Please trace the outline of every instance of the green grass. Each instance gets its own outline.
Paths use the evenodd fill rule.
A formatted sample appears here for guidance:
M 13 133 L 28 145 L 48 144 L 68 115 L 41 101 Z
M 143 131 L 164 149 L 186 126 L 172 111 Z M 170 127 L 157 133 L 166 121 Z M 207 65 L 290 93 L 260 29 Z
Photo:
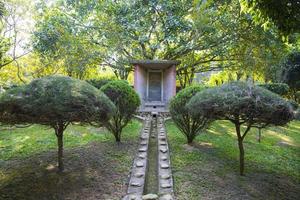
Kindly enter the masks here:
M 64 134 L 64 161 L 65 169 L 63 174 L 56 173 L 57 147 L 56 137 L 53 130 L 43 126 L 36 125 L 26 128 L 17 128 L 10 130 L 0 131 L 0 199 L 78 199 L 79 195 L 82 199 L 120 199 L 124 192 L 132 163 L 137 148 L 139 135 L 142 123 L 134 120 L 126 126 L 122 133 L 122 140 L 121 144 L 117 144 L 114 139 L 113 135 L 102 128 L 97 128 L 90 126 L 70 125 L 66 130 Z
M 246 157 L 245 177 L 239 176 L 238 149 L 234 127 L 230 122 L 224 121 L 215 122 L 207 132 L 196 137 L 193 149 L 186 149 L 186 140 L 176 127 L 173 122 L 169 120 L 166 124 L 171 153 L 171 161 L 174 178 L 176 198 L 180 200 L 198 200 L 203 198 L 214 199 L 222 198 L 227 199 L 240 199 L 244 193 L 255 199 L 295 199 L 298 193 L 295 187 L 299 188 L 300 176 L 300 122 L 291 122 L 288 127 L 271 127 L 262 131 L 262 140 L 259 144 L 256 139 L 257 130 L 253 128 L 246 137 L 244 141 Z M 51 178 L 57 176 L 50 173 L 48 182 L 37 178 L 33 172 L 38 171 L 44 173 L 43 169 L 50 161 L 53 165 L 56 160 L 56 137 L 52 129 L 34 124 L 32 127 L 0 131 L 0 164 L 4 167 L 0 171 L 0 178 L 5 185 L 9 183 L 14 187 L 25 187 L 29 183 L 23 183 L 26 179 L 22 180 L 19 184 L 15 183 L 16 178 L 27 174 L 39 184 L 43 185 L 42 182 L 49 184 L 53 182 Z M 64 146 L 66 150 L 70 149 L 66 160 L 71 176 L 82 171 L 80 168 L 73 168 L 74 163 L 78 164 L 88 162 L 90 166 L 99 166 L 97 170 L 101 171 L 96 183 L 92 182 L 91 184 L 98 184 L 104 174 L 101 169 L 115 169 L 114 173 L 122 173 L 125 178 L 129 171 L 135 147 L 130 147 L 131 154 L 127 152 L 129 145 L 118 148 L 115 144 L 113 136 L 104 129 L 95 128 L 90 126 L 70 125 L 64 133 Z M 124 144 L 135 144 L 142 124 L 134 120 L 124 130 L 122 137 Z M 36 159 L 43 158 L 38 156 L 50 151 L 52 151 L 50 160 L 46 160 L 42 167 L 36 163 L 27 163 L 24 167 L 20 164 L 28 158 Z M 90 142 L 97 142 L 96 150 L 88 149 L 83 151 L 83 156 L 80 152 Z M 45 196 L 58 189 L 55 187 L 48 191 Z M 99 151 L 103 147 L 102 151 L 93 158 L 92 154 Z M 18 160 L 19 166 L 14 166 L 14 160 Z M 92 160 L 101 157 L 104 161 Z M 278 145 L 283 141 L 288 145 Z M 27 187 L 20 192 L 28 191 Z M 92 178 L 93 174 L 86 176 Z M 114 168 L 110 167 L 115 163 Z
M 247 187 L 250 193 L 256 193 L 249 189 L 257 186 L 249 186 L 252 178 L 259 182 L 255 177 L 256 175 L 262 177 L 268 174 L 272 176 L 287 177 L 299 183 L 300 179 L 300 122 L 293 121 L 286 127 L 271 127 L 262 131 L 262 140 L 259 144 L 257 140 L 257 129 L 253 129 L 249 132 L 244 141 L 245 153 L 245 169 L 246 177 L 241 177 L 238 175 L 239 171 L 239 154 L 234 126 L 229 121 L 216 121 L 207 131 L 196 138 L 194 144 L 194 148 L 187 150 L 185 138 L 172 121 L 166 123 L 171 153 L 171 161 L 175 184 L 175 191 L 179 199 L 199 199 L 203 196 L 210 197 L 217 190 L 219 182 L 233 183 L 239 186 L 241 190 L 247 191 Z M 279 142 L 284 142 L 288 145 L 280 145 Z M 269 181 L 272 182 L 271 178 L 265 178 Z M 220 188 L 224 188 L 224 185 L 220 184 Z M 278 186 L 274 182 L 276 191 Z M 189 187 L 182 187 L 187 184 Z M 231 195 L 226 198 L 233 198 Z M 212 198 L 219 198 L 217 196 Z M 217 180 L 223 180 L 218 182 Z
M 53 129 L 45 126 L 37 125 L 33 125 L 26 128 L 16 128 L 9 130 L 0 130 L 0 160 L 7 160 L 21 158 L 25 158 L 34 154 L 41 153 L 45 151 L 55 150 L 57 147 L 57 142 L 55 134 Z M 90 142 L 95 141 L 101 142 L 110 141 L 114 141 L 114 137 L 106 130 L 102 128 L 97 128 L 89 126 L 69 125 L 64 134 L 64 147 L 65 149 L 73 147 L 85 145 Z M 141 123 L 135 120 L 129 123 L 122 133 L 122 139 L 128 140 L 129 139 L 137 138 L 137 136 L 141 127 Z

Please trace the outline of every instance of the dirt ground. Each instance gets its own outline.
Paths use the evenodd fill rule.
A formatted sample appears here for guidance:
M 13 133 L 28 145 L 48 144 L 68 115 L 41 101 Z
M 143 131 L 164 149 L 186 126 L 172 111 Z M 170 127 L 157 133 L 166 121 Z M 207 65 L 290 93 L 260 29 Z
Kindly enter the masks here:
M 25 160 L 18 160 L 2 161 L 0 164 L 1 175 L 0 184 L 0 200 L 7 200 L 75 200 L 79 199 L 92 200 L 111 200 L 120 199 L 125 193 L 127 188 L 128 176 L 137 145 L 138 144 L 128 141 L 118 145 L 112 142 L 96 142 L 88 144 L 87 146 L 67 149 L 64 155 L 65 171 L 61 174 L 57 174 L 55 166 L 56 164 L 56 151 L 47 152 L 33 156 Z

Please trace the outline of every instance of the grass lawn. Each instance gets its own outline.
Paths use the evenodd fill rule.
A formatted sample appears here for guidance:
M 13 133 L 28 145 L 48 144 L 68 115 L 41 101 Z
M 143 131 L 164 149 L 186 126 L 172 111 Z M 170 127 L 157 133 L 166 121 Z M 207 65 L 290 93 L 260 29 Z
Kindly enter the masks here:
M 56 137 L 53 130 L 43 126 L 36 125 L 26 128 L 22 128 L 0 131 L 0 199 L 89 199 L 119 199 L 125 192 L 127 181 L 127 177 L 130 170 L 133 158 L 136 152 L 138 137 L 142 124 L 134 120 L 125 128 L 122 137 L 122 143 L 118 145 L 114 142 L 113 136 L 104 129 L 88 126 L 70 125 L 64 133 L 64 156 L 65 170 L 63 174 L 59 175 L 56 172 L 57 146 L 56 141 Z
M 197 137 L 192 147 L 188 146 L 184 137 L 178 130 L 173 122 L 169 121 L 166 125 L 168 133 L 171 155 L 171 161 L 177 199 L 182 200 L 221 199 L 297 199 L 300 195 L 300 122 L 291 122 L 288 127 L 273 127 L 263 130 L 261 144 L 256 141 L 257 130 L 253 129 L 249 132 L 244 141 L 245 153 L 245 170 L 246 176 L 243 177 L 239 175 L 238 147 L 235 132 L 234 125 L 226 121 L 216 121 L 207 132 Z

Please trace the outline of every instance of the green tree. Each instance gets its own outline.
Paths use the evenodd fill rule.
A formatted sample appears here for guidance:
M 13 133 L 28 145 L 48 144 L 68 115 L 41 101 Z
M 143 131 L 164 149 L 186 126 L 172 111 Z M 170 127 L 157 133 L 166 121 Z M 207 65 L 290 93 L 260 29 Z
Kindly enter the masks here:
M 215 120 L 228 120 L 234 124 L 235 126 L 238 143 L 240 158 L 240 175 L 244 175 L 244 149 L 243 142 L 247 134 L 252 127 L 272 125 L 284 125 L 293 119 L 293 112 L 288 102 L 286 101 L 278 95 L 271 92 L 263 88 L 252 85 L 242 82 L 232 82 L 221 86 L 199 92 L 191 99 L 188 105 L 190 112 L 195 115 L 201 114 L 210 119 Z M 242 129 L 243 125 L 246 129 Z
M 64 170 L 63 159 L 63 134 L 68 125 L 73 122 L 79 122 L 88 123 L 93 121 L 104 122 L 109 120 L 109 118 L 113 111 L 114 107 L 113 103 L 101 92 L 94 87 L 84 81 L 80 81 L 72 78 L 60 76 L 51 76 L 33 80 L 30 84 L 10 89 L 1 95 L 0 100 L 0 113 L 0 118 L 3 123 L 14 124 L 21 123 L 40 124 L 49 126 L 55 130 L 55 134 L 57 138 L 58 148 L 58 168 L 60 172 Z
M 0 3 L 0 18 L 2 21 L 3 16 L 7 13 L 6 12 L 5 6 L 3 1 L 1 0 Z
M 101 87 L 101 91 L 106 94 L 115 105 L 116 106 L 116 110 L 113 114 L 112 118 L 106 123 L 105 122 L 105 127 L 114 135 L 116 142 L 120 142 L 121 140 L 121 136 L 122 130 L 128 123 L 132 118 L 134 113 L 135 113 L 140 104 L 140 100 L 138 95 L 129 85 L 129 84 L 122 80 L 118 80 L 114 81 L 111 81 L 105 85 Z
M 299 103 L 300 103 L 300 100 L 297 95 L 297 92 L 300 91 L 300 52 L 293 52 L 289 55 L 288 55 L 286 59 L 281 66 L 281 81 L 289 85 L 291 93 L 291 98 L 295 101 Z
M 228 2 L 218 1 L 189 0 L 179 1 L 123 1 L 92 1 L 87 2 L 70 0 L 59 2 L 41 12 L 40 20 L 36 23 L 35 42 L 35 49 L 44 55 L 55 58 L 57 54 L 62 57 L 67 66 L 73 59 L 75 64 L 70 64 L 72 68 L 83 59 L 88 58 L 90 64 L 86 65 L 78 65 L 85 70 L 88 65 L 107 66 L 111 68 L 119 79 L 127 79 L 129 73 L 133 71 L 133 67 L 129 62 L 134 59 L 155 59 L 180 60 L 181 64 L 177 68 L 177 76 L 182 88 L 191 84 L 196 73 L 230 68 L 236 71 L 245 71 L 249 74 L 262 72 L 272 64 L 277 62 L 285 48 L 281 41 L 276 38 L 273 30 L 265 32 L 260 26 L 254 24 L 248 15 L 241 12 L 240 3 L 236 0 Z M 83 46 L 84 52 L 78 52 L 79 46 Z M 276 51 L 279 47 L 283 51 Z M 245 68 L 242 66 L 250 66 Z
M 77 40 L 82 40 L 95 46 L 99 50 L 97 56 L 102 58 L 96 63 L 111 67 L 114 71 L 118 78 L 127 79 L 128 75 L 133 69 L 130 63 L 131 59 L 174 59 L 187 60 L 181 72 L 190 71 L 185 69 L 187 65 L 192 68 L 201 64 L 219 60 L 218 56 L 225 52 L 226 47 L 225 43 L 231 36 L 226 31 L 220 32 L 218 30 L 223 29 L 225 21 L 221 17 L 221 13 L 215 16 L 217 8 L 206 8 L 206 4 L 195 4 L 190 0 L 183 1 L 105 1 L 103 2 L 99 1 L 86 3 L 73 1 L 59 3 L 43 12 L 41 19 L 37 24 L 37 30 L 35 33 L 36 49 L 44 54 L 51 50 L 51 54 L 55 55 L 56 49 L 66 49 L 70 48 L 67 41 L 70 34 L 60 31 L 56 31 L 64 27 L 71 27 L 72 31 L 72 35 L 76 35 Z M 189 58 L 196 53 L 201 61 L 197 60 L 194 61 Z M 64 54 L 58 53 L 64 56 L 70 56 L 71 54 Z M 194 13 L 201 13 L 200 17 Z M 220 26 L 220 29 L 215 27 Z
M 5 7 L 5 5 L 3 1 L 0 1 L 0 33 L 1 33 L 0 40 L 0 69 L 2 68 L 1 66 L 5 63 L 7 58 L 6 59 L 5 55 L 9 48 L 9 43 L 7 39 L 3 36 L 3 30 L 5 27 L 4 16 L 8 15 L 7 14 L 7 11 Z
M 191 115 L 191 114 L 186 106 L 186 105 L 192 97 L 205 88 L 200 86 L 191 86 L 182 90 L 173 97 L 170 102 L 170 112 L 172 119 L 181 132 L 184 134 L 187 140 L 188 144 L 191 144 L 196 136 L 200 134 L 204 129 L 208 127 L 209 123 L 210 122 L 208 118 L 206 118 L 199 113 L 199 115 Z
M 18 63 L 18 59 L 24 56 L 30 52 L 30 48 L 24 47 L 28 44 L 25 38 L 28 33 L 24 27 L 28 27 L 30 30 L 30 19 L 32 12 L 32 1 L 26 0 L 8 0 L 4 1 L 1 1 L 0 10 L 0 54 L 0 69 L 13 63 L 18 67 L 19 67 Z
M 262 24 L 266 27 L 273 22 L 283 35 L 288 35 L 296 32 L 300 32 L 300 1 L 296 0 L 241 0 L 241 4 L 244 8 L 243 10 L 250 13 L 255 21 Z
M 35 52 L 39 54 L 42 61 L 53 65 L 53 63 L 60 63 L 63 70 L 68 76 L 80 79 L 84 79 L 87 78 L 90 69 L 98 68 L 101 61 L 101 55 L 98 51 L 102 48 L 96 47 L 91 42 L 84 28 L 77 26 L 75 22 L 62 10 L 56 7 L 52 9 L 44 8 L 39 20 L 37 21 L 33 38 L 33 45 Z

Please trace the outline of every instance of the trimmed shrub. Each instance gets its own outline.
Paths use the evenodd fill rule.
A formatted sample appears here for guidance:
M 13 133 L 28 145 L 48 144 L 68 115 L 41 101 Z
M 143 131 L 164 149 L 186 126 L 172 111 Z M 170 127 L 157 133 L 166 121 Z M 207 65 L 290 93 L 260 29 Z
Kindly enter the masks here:
M 287 84 L 283 83 L 267 83 L 265 84 L 259 84 L 258 86 L 262 87 L 268 90 L 281 96 L 287 95 L 289 91 L 289 86 Z
M 113 115 L 113 116 L 105 125 L 108 130 L 114 135 L 116 141 L 119 142 L 121 141 L 121 136 L 122 130 L 128 123 L 131 120 L 133 116 L 140 104 L 140 100 L 138 95 L 133 88 L 131 88 L 129 84 L 122 80 L 115 80 L 117 81 L 112 81 L 103 86 L 102 86 L 100 90 L 106 94 L 115 105 L 116 107 L 116 111 Z
M 101 92 L 96 88 L 84 81 L 82 81 L 68 77 L 58 76 L 51 76 L 33 80 L 30 84 L 10 89 L 1 95 L 0 100 L 0 120 L 6 124 L 31 123 L 46 125 L 53 128 L 57 137 L 58 147 L 58 165 L 59 171 L 63 171 L 63 134 L 68 125 L 73 122 L 84 122 L 89 123 L 97 120 L 103 122 L 108 121 L 115 108 L 112 102 Z
M 115 80 L 117 79 L 111 78 L 103 78 L 99 79 L 94 79 L 86 80 L 88 83 L 92 85 L 98 89 L 99 89 L 103 86 L 111 81 Z
M 186 105 L 193 96 L 197 93 L 201 91 L 206 88 L 199 86 L 191 86 L 184 89 L 177 93 L 177 95 L 171 99 L 170 104 L 170 113 L 172 118 L 174 122 L 178 128 L 185 136 L 188 144 L 191 144 L 196 136 L 202 132 L 208 125 L 209 124 L 209 120 L 203 116 L 202 116 L 200 112 L 199 114 L 195 116 L 191 115 L 189 111 L 186 107 Z
M 244 151 L 243 142 L 245 137 L 251 128 L 252 127 L 264 127 L 270 125 L 284 125 L 293 119 L 293 112 L 289 103 L 278 95 L 266 89 L 242 82 L 232 82 L 215 88 L 204 90 L 198 93 L 192 98 L 188 104 L 189 111 L 194 115 L 198 115 L 200 114 L 212 120 L 228 120 L 235 125 L 240 155 L 240 174 L 244 175 Z M 243 132 L 240 126 L 245 126 L 245 130 Z

